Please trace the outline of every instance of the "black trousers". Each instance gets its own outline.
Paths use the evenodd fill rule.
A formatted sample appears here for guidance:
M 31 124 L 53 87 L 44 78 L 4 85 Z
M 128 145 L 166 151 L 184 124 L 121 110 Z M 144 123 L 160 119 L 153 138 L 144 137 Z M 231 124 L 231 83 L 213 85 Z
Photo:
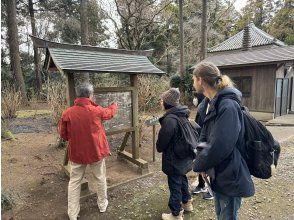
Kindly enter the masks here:
M 183 203 L 187 203 L 191 198 L 191 196 L 189 192 L 188 184 L 188 180 L 185 174 L 181 176 L 179 175 L 168 175 L 168 184 L 170 192 L 170 196 L 168 205 L 171 210 L 171 211 L 174 216 L 178 216 L 180 211 L 181 211 L 181 202 Z
M 198 177 L 198 188 L 202 188 L 205 187 L 205 182 L 202 176 L 202 175 L 199 174 Z

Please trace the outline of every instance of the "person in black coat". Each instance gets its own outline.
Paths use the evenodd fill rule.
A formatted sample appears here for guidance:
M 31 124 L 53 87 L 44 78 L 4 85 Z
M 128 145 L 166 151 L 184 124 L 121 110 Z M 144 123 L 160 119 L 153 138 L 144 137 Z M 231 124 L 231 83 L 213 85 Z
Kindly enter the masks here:
M 211 178 L 211 185 L 215 198 L 215 209 L 218 220 L 233 220 L 237 219 L 237 212 L 241 205 L 241 198 L 246 197 L 253 196 L 255 191 L 253 182 L 249 170 L 245 161 L 242 157 L 239 149 L 244 149 L 244 121 L 240 106 L 241 92 L 234 88 L 232 82 L 228 76 L 222 75 L 219 70 L 214 64 L 207 62 L 201 62 L 195 68 L 193 72 L 194 87 L 197 92 L 202 92 L 206 97 L 203 102 L 203 107 L 199 110 L 199 114 L 203 121 L 200 137 L 200 142 L 204 142 L 206 146 L 197 154 L 193 170 L 196 172 L 202 172 L 202 175 L 206 175 L 205 171 L 214 170 L 214 174 L 210 176 Z
M 192 169 L 193 155 L 180 159 L 176 156 L 173 150 L 177 141 L 175 140 L 179 139 L 180 133 L 179 127 L 177 119 L 174 118 L 170 115 L 175 115 L 179 117 L 189 117 L 190 111 L 187 106 L 182 106 L 179 104 L 180 94 L 179 90 L 175 88 L 172 88 L 162 94 L 161 99 L 161 106 L 165 113 L 159 120 L 161 127 L 158 135 L 158 139 L 156 145 L 157 151 L 161 153 L 162 151 L 162 170 L 167 176 L 168 180 L 168 184 L 170 192 L 170 196 L 168 205 L 171 210 L 170 214 L 162 213 L 162 219 L 170 220 L 175 219 L 183 220 L 183 211 L 193 211 L 192 200 L 189 192 L 188 185 L 188 181 L 186 174 Z
M 202 94 L 204 93 L 199 93 L 195 92 L 194 94 L 195 98 L 193 100 L 193 104 L 197 107 L 197 111 L 195 119 L 195 122 L 201 127 L 198 129 L 198 133 L 201 133 L 201 128 L 203 125 L 203 123 L 205 115 L 199 114 L 199 112 L 204 106 L 204 102 L 202 102 L 205 98 L 206 97 Z M 215 198 L 210 193 L 205 186 L 205 182 L 201 174 L 198 174 L 198 185 L 194 188 L 193 193 L 194 194 L 204 193 L 203 195 L 203 199 L 209 200 L 213 200 Z

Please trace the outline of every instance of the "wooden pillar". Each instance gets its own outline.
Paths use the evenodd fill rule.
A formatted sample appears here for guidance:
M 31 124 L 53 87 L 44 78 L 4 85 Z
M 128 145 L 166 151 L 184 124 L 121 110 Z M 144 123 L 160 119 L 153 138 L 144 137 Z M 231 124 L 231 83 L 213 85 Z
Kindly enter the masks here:
M 138 123 L 139 125 L 138 114 L 138 78 L 137 74 L 132 74 L 134 75 L 130 75 L 130 83 L 134 88 L 134 90 L 132 92 L 132 127 L 134 127 L 134 131 L 132 133 L 132 156 L 134 159 L 138 159 L 140 154 L 139 153 L 139 128 Z
M 75 98 L 76 98 L 75 89 L 74 78 L 74 74 L 72 73 L 65 72 L 66 78 L 67 95 L 67 102 L 68 106 L 73 106 Z
M 75 92 L 74 75 L 73 73 L 65 72 L 64 73 L 66 77 L 66 93 L 67 105 L 69 106 L 73 106 L 76 95 Z M 69 176 L 70 168 L 70 164 L 68 164 L 68 147 L 67 145 L 65 152 L 64 160 L 63 165 L 64 168 L 67 175 Z
M 151 127 L 153 127 L 153 140 L 152 138 L 153 142 L 153 162 L 155 162 L 156 158 L 155 152 L 156 150 L 156 125 L 155 124 Z

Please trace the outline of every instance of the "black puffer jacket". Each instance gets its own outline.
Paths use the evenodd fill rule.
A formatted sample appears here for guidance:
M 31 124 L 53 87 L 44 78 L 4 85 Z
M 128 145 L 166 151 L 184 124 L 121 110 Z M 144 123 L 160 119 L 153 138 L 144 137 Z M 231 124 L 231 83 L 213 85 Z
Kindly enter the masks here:
M 167 175 L 184 175 L 192 169 L 192 165 L 193 157 L 188 157 L 184 159 L 179 159 L 175 156 L 173 151 L 174 145 L 176 141 L 179 137 L 179 128 L 177 120 L 168 116 L 171 114 L 173 114 L 179 117 L 184 117 L 188 118 L 190 114 L 190 110 L 185 106 L 177 106 L 172 108 L 164 115 L 159 119 L 160 125 L 161 123 L 161 128 L 158 135 L 158 139 L 156 145 L 158 152 L 162 152 L 162 171 Z
M 194 172 L 203 172 L 208 170 L 213 167 L 215 171 L 215 177 L 212 181 L 212 189 L 217 192 L 234 197 L 248 197 L 254 195 L 254 185 L 252 179 L 245 161 L 242 157 L 238 149 L 243 149 L 245 143 L 244 140 L 244 121 L 240 106 L 235 100 L 241 100 L 241 92 L 234 88 L 225 88 L 216 95 L 210 102 L 206 97 L 198 108 L 199 119 L 204 121 L 200 136 L 200 142 L 207 142 L 208 147 L 202 150 L 196 157 L 194 168 Z M 206 110 L 209 102 L 210 106 L 207 115 Z

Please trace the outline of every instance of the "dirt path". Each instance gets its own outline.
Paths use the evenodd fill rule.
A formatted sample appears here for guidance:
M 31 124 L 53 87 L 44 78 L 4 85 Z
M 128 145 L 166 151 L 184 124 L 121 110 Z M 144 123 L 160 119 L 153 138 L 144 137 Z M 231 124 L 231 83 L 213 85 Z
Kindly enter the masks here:
M 93 199 L 84 204 L 80 220 L 93 219 L 152 219 L 160 219 L 161 213 L 168 210 L 167 203 L 169 194 L 166 182 L 166 178 L 164 174 L 160 173 L 156 173 L 151 177 L 137 181 L 127 186 L 120 187 L 110 192 L 110 205 L 107 213 L 100 215 L 96 207 L 95 200 Z M 254 179 L 256 190 L 255 196 L 244 200 L 240 213 L 239 219 L 276 219 L 274 220 L 294 219 L 294 176 L 293 172 L 294 166 L 294 137 L 283 144 L 279 167 L 279 171 L 276 176 L 268 180 L 264 180 Z M 213 202 L 203 200 L 200 195 L 193 196 L 195 200 L 194 205 L 194 212 L 190 214 L 185 214 L 185 220 L 192 219 L 194 220 L 215 219 Z M 194 179 L 190 178 L 191 183 Z
M 109 219 L 109 220 L 122 219 L 129 220 L 134 219 L 160 219 L 162 212 L 168 211 L 167 202 L 169 194 L 165 175 L 160 172 L 155 172 L 152 176 L 121 186 L 109 191 L 109 196 L 110 204 L 107 213 L 100 214 L 95 201 L 95 197 L 91 198 L 81 204 L 81 216 L 80 220 Z M 294 164 L 294 139 L 292 138 L 283 144 L 279 167 L 279 171 L 276 176 L 267 181 L 263 180 L 254 179 L 256 190 L 256 194 L 253 198 L 244 199 L 242 207 L 240 211 L 240 219 L 276 219 L 294 219 L 294 197 L 293 193 L 294 189 L 294 176 L 293 172 Z M 66 212 L 67 201 L 66 200 L 66 193 L 67 179 L 60 171 L 55 174 L 50 176 L 37 186 L 31 189 L 28 195 L 30 202 L 15 214 L 17 219 L 55 219 L 60 220 L 67 219 Z M 200 194 L 194 197 L 194 212 L 190 214 L 185 214 L 185 219 L 201 220 L 202 219 L 215 219 L 213 202 L 203 200 Z M 195 181 L 193 173 L 189 178 L 191 182 Z
M 2 190 L 9 192 L 16 203 L 13 212 L 16 220 L 31 220 L 50 219 L 63 220 L 67 219 L 67 189 L 68 179 L 62 171 L 60 166 L 64 155 L 64 150 L 55 148 L 56 138 L 51 127 L 47 128 L 48 121 L 41 118 L 41 122 L 26 120 L 14 122 L 18 130 L 24 132 L 16 134 L 16 141 L 3 141 L 1 150 L 2 154 Z M 169 211 L 167 204 L 169 194 L 166 177 L 160 170 L 160 154 L 156 153 L 157 163 L 152 162 L 151 128 L 147 128 L 142 141 L 141 156 L 150 163 L 150 171 L 155 172 L 150 176 L 109 190 L 109 198 L 110 204 L 107 212 L 103 214 L 99 213 L 94 196 L 81 204 L 81 220 L 107 219 L 111 220 L 122 219 L 126 220 L 139 219 L 160 219 L 161 213 Z M 244 199 L 240 214 L 240 219 L 294 219 L 294 137 L 283 143 L 281 157 L 277 175 L 267 181 L 255 179 L 256 195 L 248 199 Z M 108 184 L 112 185 L 131 178 L 139 177 L 134 166 L 127 163 L 121 163 L 117 161 L 115 155 L 107 159 Z M 200 220 L 205 219 L 215 219 L 213 202 L 203 200 L 200 195 L 196 195 L 194 205 L 194 213 L 184 215 L 186 219 Z M 278 140 L 282 141 L 294 134 L 294 127 L 270 127 L 271 132 Z M 117 145 L 117 138 L 110 137 L 110 142 L 114 152 Z M 190 173 L 189 178 L 190 184 L 196 181 L 195 173 Z M 37 129 L 33 126 L 38 123 Z

